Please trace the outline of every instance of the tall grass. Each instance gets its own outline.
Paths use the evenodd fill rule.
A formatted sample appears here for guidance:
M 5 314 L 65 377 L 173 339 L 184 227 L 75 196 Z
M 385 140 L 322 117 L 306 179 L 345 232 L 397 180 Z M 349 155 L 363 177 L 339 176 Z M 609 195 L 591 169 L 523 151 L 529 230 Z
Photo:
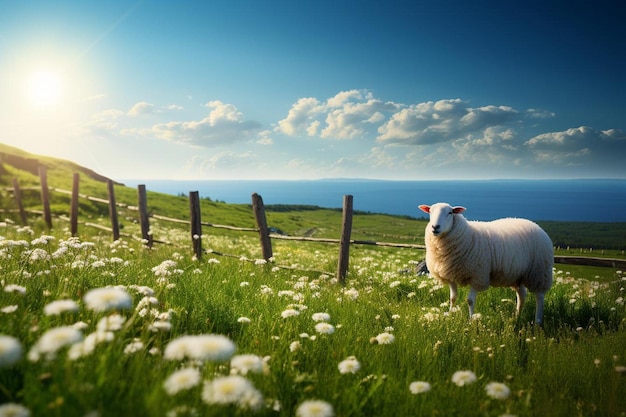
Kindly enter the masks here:
M 427 277 L 414 274 L 414 261 L 423 257 L 423 252 L 358 247 L 351 250 L 351 268 L 346 286 L 339 285 L 330 273 L 336 266 L 336 256 L 321 245 L 277 243 L 274 263 L 258 262 L 258 242 L 252 237 L 204 236 L 203 247 L 245 256 L 237 258 L 208 255 L 200 260 L 192 259 L 189 249 L 179 249 L 174 245 L 160 245 L 150 250 L 129 239 L 111 243 L 109 235 L 72 239 L 62 229 L 43 236 L 28 228 L 0 223 L 0 334 L 18 340 L 23 351 L 15 363 L 0 344 L 0 405 L 0 416 L 8 415 L 8 403 L 33 416 L 208 415 L 293 416 L 305 401 L 320 400 L 332 407 L 335 416 L 408 416 L 412 415 L 517 416 L 618 416 L 626 414 L 626 308 L 623 301 L 626 278 L 619 270 L 597 280 L 556 271 L 553 289 L 546 296 L 545 327 L 532 327 L 534 301 L 531 295 L 522 316 L 515 319 L 514 291 L 495 287 L 477 296 L 478 317 L 470 320 L 465 305 L 449 311 L 448 290 Z M 261 362 L 247 373 L 225 356 L 216 361 L 183 356 L 174 360 L 166 353 L 184 336 L 223 335 L 237 346 L 234 355 L 251 354 Z M 225 404 L 207 403 L 206 388 L 220 377 L 237 374 L 253 385 L 256 394 Z M 64 347 L 52 354 L 34 355 L 47 331 L 64 326 L 80 329 L 84 343 Z M 133 302 L 101 311 L 94 310 L 84 298 L 90 290 L 113 286 L 130 295 Z M 166 391 L 166 382 L 177 370 L 196 368 L 201 380 L 179 380 L 176 394 Z M 78 307 L 57 314 L 45 315 L 46 308 L 56 300 L 73 300 Z M 455 372 L 468 370 L 476 376 L 476 381 L 460 387 L 451 380 Z M 187 232 L 162 228 L 171 243 L 188 241 Z M 490 382 L 500 382 L 507 390 L 498 399 L 485 389 Z M 429 390 L 415 394 L 409 389 L 416 380 L 428 383 Z M 342 373 L 338 365 L 348 358 L 357 365 Z M 301 409 L 301 416 L 326 415 L 311 413 Z M 298 269 L 277 268 L 277 263 Z

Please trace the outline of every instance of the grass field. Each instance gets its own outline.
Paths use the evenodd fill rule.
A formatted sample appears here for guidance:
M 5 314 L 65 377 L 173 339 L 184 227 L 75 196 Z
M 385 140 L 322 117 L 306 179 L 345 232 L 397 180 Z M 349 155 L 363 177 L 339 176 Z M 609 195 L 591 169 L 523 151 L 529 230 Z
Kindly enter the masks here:
M 0 342 L 0 417 L 19 410 L 34 416 L 203 415 L 317 416 L 408 415 L 527 416 L 618 416 L 626 413 L 626 309 L 623 296 L 626 279 L 621 271 L 603 269 L 597 279 L 556 270 L 554 288 L 547 294 L 545 328 L 532 327 L 533 296 L 519 319 L 514 318 L 514 291 L 494 288 L 478 295 L 477 306 L 480 317 L 470 320 L 465 307 L 447 311 L 448 291 L 429 278 L 412 273 L 415 260 L 423 255 L 410 250 L 362 247 L 352 251 L 349 279 L 345 287 L 338 284 L 332 275 L 305 270 L 334 270 L 337 255 L 326 245 L 283 242 L 275 248 L 277 263 L 303 269 L 286 269 L 255 260 L 256 238 L 209 235 L 203 237 L 205 248 L 218 247 L 251 256 L 238 258 L 210 255 L 194 261 L 189 246 L 159 245 L 150 251 L 131 238 L 112 243 L 109 235 L 100 232 L 77 239 L 68 237 L 62 225 L 46 234 L 6 222 L 0 225 L 2 270 Z M 188 231 L 173 228 L 167 232 L 171 242 L 186 242 Z
M 415 274 L 415 264 L 424 258 L 423 250 L 356 245 L 350 248 L 350 267 L 345 287 L 334 278 L 339 248 L 334 244 L 272 240 L 274 257 L 270 263 L 262 261 L 258 235 L 205 227 L 201 242 L 207 253 L 199 259 L 193 258 L 188 227 L 151 218 L 151 233 L 162 242 L 149 249 L 141 243 L 136 211 L 120 208 L 119 215 L 123 237 L 113 243 L 110 233 L 80 224 L 78 238 L 69 237 L 69 223 L 55 217 L 52 230 L 47 230 L 40 216 L 29 218 L 31 226 L 15 224 L 16 214 L 8 211 L 0 226 L 0 417 L 9 416 L 288 416 L 311 417 L 344 416 L 626 416 L 626 276 L 622 270 L 556 264 L 553 287 L 546 295 L 544 327 L 533 326 L 534 300 L 531 294 L 520 318 L 514 318 L 515 292 L 495 287 L 477 296 L 477 316 L 470 320 L 466 306 L 449 309 L 448 290 L 427 276 Z M 564 254 L 624 258 L 625 224 L 570 224 L 557 222 L 543 225 Z M 342 213 L 317 207 L 269 207 L 268 224 L 291 235 L 339 238 Z M 424 219 L 357 213 L 353 222 L 352 239 L 423 244 Z M 205 222 L 243 227 L 256 227 L 249 205 L 231 205 L 202 199 L 202 215 Z M 189 218 L 188 199 L 148 192 L 149 212 L 181 219 Z M 62 161 L 43 159 L 49 168 L 49 185 L 71 190 L 71 171 L 80 168 Z M 81 199 L 80 220 L 108 226 L 108 206 Z M 0 179 L 6 186 L 14 176 L 24 188 L 38 185 L 37 175 L 3 163 Z M 81 193 L 106 199 L 106 186 L 81 170 Z M 117 185 L 117 202 L 136 205 L 136 190 Z M 51 207 L 56 215 L 68 215 L 69 197 L 55 194 Z M 38 191 L 24 191 L 24 205 L 29 209 L 41 209 Z M 9 210 L 14 203 L 9 191 L 1 190 L 0 207 Z

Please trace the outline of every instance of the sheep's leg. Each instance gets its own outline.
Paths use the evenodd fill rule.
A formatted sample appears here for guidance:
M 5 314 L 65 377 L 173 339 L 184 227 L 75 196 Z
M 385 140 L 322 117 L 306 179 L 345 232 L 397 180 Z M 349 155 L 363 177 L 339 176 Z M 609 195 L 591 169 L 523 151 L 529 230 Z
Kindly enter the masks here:
M 476 289 L 472 287 L 470 287 L 470 291 L 467 299 L 467 303 L 469 307 L 469 312 L 470 318 L 472 318 L 474 314 L 474 310 L 477 293 Z
M 535 295 L 536 301 L 536 305 L 535 324 L 541 326 L 543 321 L 544 298 L 545 293 L 543 292 L 536 292 Z
M 522 309 L 524 305 L 527 293 L 525 286 L 520 284 L 518 287 L 513 287 L 516 292 L 517 299 L 516 316 L 520 316 Z
M 449 283 L 450 291 L 450 310 L 452 309 L 456 302 L 458 294 L 456 282 L 451 282 Z

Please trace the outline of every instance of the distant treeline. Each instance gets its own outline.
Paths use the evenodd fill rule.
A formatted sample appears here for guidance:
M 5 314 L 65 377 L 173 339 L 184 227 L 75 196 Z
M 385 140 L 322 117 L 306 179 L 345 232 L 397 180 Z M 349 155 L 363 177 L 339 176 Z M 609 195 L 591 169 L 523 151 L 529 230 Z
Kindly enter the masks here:
M 573 222 L 541 221 L 537 223 L 551 236 L 554 246 L 564 248 L 568 247 L 577 248 L 610 249 L 609 250 L 626 250 L 626 223 Z
M 284 204 L 270 204 L 265 206 L 266 211 L 271 212 L 302 212 L 306 211 L 327 210 L 342 212 L 342 208 L 330 208 L 322 207 L 315 205 Z M 357 210 L 353 210 L 354 215 L 389 215 L 384 213 L 379 213 L 368 211 Z M 412 220 L 426 220 L 424 217 L 418 218 L 412 216 L 406 215 L 392 215 L 395 217 Z

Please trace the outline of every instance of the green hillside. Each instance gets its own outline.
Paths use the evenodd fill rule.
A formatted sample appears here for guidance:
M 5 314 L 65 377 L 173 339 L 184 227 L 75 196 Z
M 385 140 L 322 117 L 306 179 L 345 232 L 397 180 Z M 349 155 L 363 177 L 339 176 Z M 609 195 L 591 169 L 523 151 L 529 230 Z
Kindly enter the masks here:
M 15 202 L 11 191 L 13 179 L 17 178 L 22 194 L 23 204 L 27 210 L 41 210 L 40 185 L 38 170 L 40 165 L 46 168 L 51 201 L 52 214 L 59 216 L 68 216 L 71 196 L 52 189 L 71 190 L 73 174 L 78 173 L 80 180 L 79 192 L 85 195 L 107 199 L 106 177 L 70 161 L 33 154 L 0 143 L 0 209 L 4 209 L 6 217 L 17 220 L 17 214 L 10 210 L 15 209 Z M 556 247 L 568 253 L 585 253 L 592 249 L 594 256 L 623 256 L 622 252 L 626 247 L 626 223 L 542 222 L 541 226 L 550 234 Z M 266 208 L 268 225 L 288 235 L 339 239 L 341 231 L 341 211 L 313 206 L 304 206 L 268 204 Z M 423 233 L 426 222 L 424 218 L 356 212 L 353 221 L 352 238 L 358 240 L 419 244 L 423 244 Z M 257 226 L 250 204 L 229 204 L 205 198 L 201 202 L 202 221 L 214 224 L 250 228 Z M 146 183 L 149 213 L 179 219 L 189 219 L 189 202 L 187 196 L 174 196 L 150 191 L 150 184 Z M 108 218 L 108 205 L 84 199 L 80 199 L 79 216 L 84 218 L 101 221 L 105 226 Z M 115 184 L 115 195 L 117 204 L 137 206 L 137 190 L 120 184 Z M 122 209 L 119 220 L 122 227 L 127 229 L 137 221 L 136 213 Z M 230 234 L 226 229 L 221 229 L 219 233 Z M 37 223 L 38 217 L 33 214 L 33 221 Z

